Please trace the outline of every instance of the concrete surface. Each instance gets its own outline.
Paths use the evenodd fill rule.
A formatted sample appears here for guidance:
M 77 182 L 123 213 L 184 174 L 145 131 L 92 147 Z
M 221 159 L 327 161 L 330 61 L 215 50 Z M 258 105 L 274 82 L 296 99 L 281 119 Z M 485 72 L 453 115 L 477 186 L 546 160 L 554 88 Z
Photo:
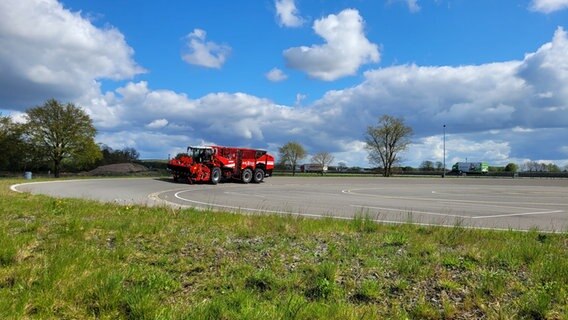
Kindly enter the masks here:
M 541 230 L 567 232 L 568 228 L 568 179 L 549 179 L 441 178 L 315 177 L 269 177 L 261 184 L 223 183 L 215 186 L 206 184 L 190 185 L 173 183 L 172 179 L 134 178 L 94 179 L 20 184 L 13 186 L 13 190 L 62 197 L 84 198 L 123 204 L 168 205 L 178 207 L 190 207 L 237 212 L 266 213 L 347 219 L 362 215 L 377 221 L 397 223 L 405 222 L 454 226 L 458 225 L 485 228 L 528 230 L 534 228 Z

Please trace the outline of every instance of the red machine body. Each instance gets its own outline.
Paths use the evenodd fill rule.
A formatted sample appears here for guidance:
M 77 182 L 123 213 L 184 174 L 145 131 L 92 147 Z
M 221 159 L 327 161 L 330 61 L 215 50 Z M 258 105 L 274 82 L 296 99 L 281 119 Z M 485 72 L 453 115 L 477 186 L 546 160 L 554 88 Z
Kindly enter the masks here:
M 208 182 L 213 184 L 217 184 L 222 180 L 239 180 L 245 183 L 253 182 L 258 183 L 262 182 L 265 177 L 271 176 L 274 168 L 274 157 L 263 150 L 233 147 L 211 146 L 200 147 L 188 147 L 186 154 L 182 154 L 169 161 L 168 165 L 168 169 L 172 172 L 174 181 L 184 181 L 189 183 L 198 182 Z

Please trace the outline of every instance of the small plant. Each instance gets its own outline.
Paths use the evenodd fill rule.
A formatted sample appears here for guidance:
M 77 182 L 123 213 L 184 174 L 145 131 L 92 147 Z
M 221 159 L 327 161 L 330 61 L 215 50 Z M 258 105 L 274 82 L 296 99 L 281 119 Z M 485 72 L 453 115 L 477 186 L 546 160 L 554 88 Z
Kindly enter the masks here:
M 381 288 L 376 280 L 365 280 L 352 296 L 350 300 L 356 303 L 372 303 L 378 301 L 381 295 Z
M 316 268 L 318 269 L 308 273 L 306 296 L 311 299 L 325 299 L 331 296 L 335 289 L 335 284 L 336 268 L 334 264 L 328 263 L 323 263 Z
M 398 247 L 406 245 L 408 242 L 408 237 L 405 233 L 399 232 L 390 232 L 385 235 L 383 239 L 385 247 L 386 246 L 393 246 Z
M 16 261 L 17 249 L 16 245 L 12 241 L 8 239 L 7 235 L 1 232 L 0 237 L 0 267 L 4 267 L 8 266 L 12 264 Z
M 448 279 L 440 279 L 439 282 L 440 287 L 447 291 L 451 292 L 455 292 L 459 290 L 461 287 L 462 286 L 458 283 L 452 280 Z
M 284 301 L 286 301 L 281 307 L 283 315 L 281 319 L 298 319 L 298 315 L 301 311 L 307 304 L 306 300 L 303 297 L 295 295 L 289 295 L 291 296 Z
M 273 274 L 267 271 L 260 271 L 248 277 L 245 282 L 245 287 L 252 290 L 262 293 L 273 290 L 276 285 L 276 280 Z
M 520 302 L 519 311 L 519 315 L 524 318 L 533 319 L 546 319 L 552 299 L 552 297 L 542 288 L 536 288 L 528 292 L 521 298 Z
M 423 295 L 418 300 L 416 304 L 411 311 L 412 318 L 419 319 L 441 319 L 440 311 L 439 313 L 436 308 L 430 302 L 429 303 Z
M 351 223 L 355 231 L 363 233 L 372 233 L 377 232 L 378 228 L 379 230 L 379 225 L 374 221 L 373 221 L 368 213 L 364 214 L 356 214 Z
M 506 292 L 507 288 L 507 283 L 509 279 L 506 273 L 498 270 L 496 271 L 490 270 L 492 271 L 485 271 L 481 272 L 480 277 L 480 284 L 479 289 L 481 292 L 483 294 L 498 298 Z

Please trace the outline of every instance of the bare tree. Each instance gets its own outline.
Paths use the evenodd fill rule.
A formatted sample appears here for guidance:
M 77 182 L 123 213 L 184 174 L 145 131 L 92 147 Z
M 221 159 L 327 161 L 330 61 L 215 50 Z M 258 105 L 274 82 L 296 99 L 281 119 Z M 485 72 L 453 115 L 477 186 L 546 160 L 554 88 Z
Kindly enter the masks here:
M 413 132 L 412 128 L 405 125 L 403 119 L 387 115 L 383 115 L 379 120 L 377 126 L 368 126 L 365 137 L 366 143 L 366 147 L 369 153 L 369 161 L 380 166 L 384 169 L 383 175 L 387 177 L 391 175 L 393 164 L 400 162 L 399 154 L 407 148 L 410 143 L 410 137 Z
M 303 146 L 296 142 L 288 142 L 283 146 L 279 148 L 279 156 L 281 164 L 285 166 L 288 165 L 292 167 L 292 171 L 293 175 L 295 175 L 297 163 L 302 159 L 306 158 L 306 152 Z
M 331 153 L 327 152 L 319 152 L 314 155 L 311 159 L 312 162 L 321 166 L 322 170 L 322 175 L 324 172 L 324 168 L 329 165 L 334 161 L 334 157 Z

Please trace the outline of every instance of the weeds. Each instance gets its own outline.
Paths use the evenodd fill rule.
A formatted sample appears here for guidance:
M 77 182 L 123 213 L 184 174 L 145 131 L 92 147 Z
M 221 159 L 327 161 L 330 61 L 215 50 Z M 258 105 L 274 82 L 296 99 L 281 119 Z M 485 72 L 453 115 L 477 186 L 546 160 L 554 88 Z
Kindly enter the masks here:
M 376 232 L 379 228 L 377 222 L 373 221 L 370 216 L 368 212 L 364 214 L 356 214 L 351 223 L 355 231 L 365 233 L 371 233 Z

